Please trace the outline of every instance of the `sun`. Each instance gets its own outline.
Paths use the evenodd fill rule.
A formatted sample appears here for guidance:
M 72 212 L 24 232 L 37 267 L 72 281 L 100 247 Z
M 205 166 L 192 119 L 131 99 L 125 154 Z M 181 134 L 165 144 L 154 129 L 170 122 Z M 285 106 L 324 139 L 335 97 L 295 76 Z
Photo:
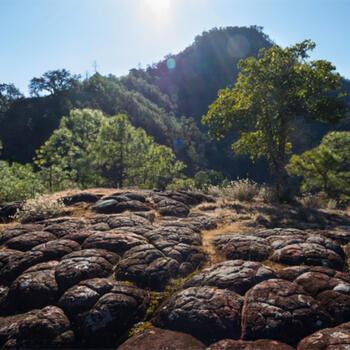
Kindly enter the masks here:
M 159 18 L 162 18 L 167 15 L 170 9 L 171 1 L 173 0 L 144 0 L 145 5 L 148 10 L 154 15 Z

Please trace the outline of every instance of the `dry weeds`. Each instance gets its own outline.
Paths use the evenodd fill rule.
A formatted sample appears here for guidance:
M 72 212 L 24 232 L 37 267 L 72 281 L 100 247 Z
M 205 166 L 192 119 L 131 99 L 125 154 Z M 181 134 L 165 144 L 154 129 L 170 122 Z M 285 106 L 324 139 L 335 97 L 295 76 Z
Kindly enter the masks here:
M 251 230 L 243 224 L 238 222 L 230 222 L 232 223 L 219 224 L 218 228 L 213 230 L 206 230 L 202 231 L 202 248 L 208 255 L 209 265 L 215 264 L 223 261 L 226 259 L 222 255 L 218 253 L 212 243 L 213 239 L 218 236 L 228 234 L 234 232 L 246 232 Z

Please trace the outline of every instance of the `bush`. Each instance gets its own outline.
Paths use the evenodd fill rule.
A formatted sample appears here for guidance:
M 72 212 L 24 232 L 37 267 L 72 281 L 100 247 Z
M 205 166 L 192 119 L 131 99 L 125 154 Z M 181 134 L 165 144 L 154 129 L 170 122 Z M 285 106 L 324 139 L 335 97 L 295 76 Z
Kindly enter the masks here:
M 191 191 L 196 189 L 195 182 L 193 178 L 181 179 L 183 178 L 174 178 L 171 184 L 169 184 L 166 188 L 166 189 L 171 190 L 180 190 Z
M 221 172 L 212 169 L 208 170 L 202 170 L 196 173 L 194 177 L 195 185 L 198 189 L 202 189 L 206 190 L 207 189 L 209 185 L 217 185 L 223 181 L 223 176 Z
M 12 165 L 5 161 L 0 161 L 0 202 L 7 202 L 17 200 L 21 200 L 33 197 L 38 193 L 44 193 L 45 188 L 40 178 L 37 173 L 34 173 L 33 168 L 30 164 L 23 165 L 18 163 L 12 163 Z
M 14 220 L 24 223 L 35 221 L 42 220 L 56 216 L 59 212 L 64 206 L 63 201 L 60 199 L 49 198 L 42 196 L 40 196 L 33 199 L 26 200 L 21 209 L 18 209 L 16 213 L 13 217 Z
M 205 192 L 206 193 L 216 198 L 217 197 L 223 197 L 224 195 L 224 190 L 220 186 L 214 185 L 209 185 Z
M 337 209 L 338 205 L 336 200 L 332 199 L 330 199 L 327 204 L 327 209 Z
M 230 185 L 223 189 L 223 192 L 225 196 L 230 197 L 236 200 L 250 202 L 254 199 L 254 197 L 258 195 L 259 191 L 259 187 L 258 184 L 251 180 L 247 179 L 239 179 L 241 180 L 233 181 L 230 184 Z
M 273 187 L 265 185 L 261 186 L 258 196 L 264 203 L 275 203 L 278 201 L 278 197 L 276 191 Z
M 314 209 L 322 208 L 324 203 L 320 195 L 318 194 L 310 194 L 308 193 L 299 199 L 299 201 L 305 208 Z

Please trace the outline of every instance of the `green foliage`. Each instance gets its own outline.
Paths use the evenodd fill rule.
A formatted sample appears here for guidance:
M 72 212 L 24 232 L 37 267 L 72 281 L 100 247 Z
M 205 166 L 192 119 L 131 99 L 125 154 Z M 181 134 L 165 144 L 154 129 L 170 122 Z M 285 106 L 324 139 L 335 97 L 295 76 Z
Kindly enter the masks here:
M 190 191 L 196 189 L 195 182 L 196 181 L 192 178 L 174 178 L 172 182 L 167 187 L 167 189 L 172 190 L 179 190 Z
M 78 85 L 80 77 L 76 75 L 71 76 L 70 72 L 65 69 L 57 70 L 45 72 L 41 78 L 32 78 L 29 85 L 29 89 L 31 96 L 35 96 L 37 97 L 44 93 L 55 94 L 70 90 Z
M 88 158 L 87 149 L 91 142 L 95 141 L 102 122 L 105 118 L 102 112 L 88 109 L 82 110 L 72 110 L 68 117 L 62 117 L 59 128 L 55 130 L 51 136 L 37 152 L 37 156 L 35 162 L 39 167 L 43 178 L 46 182 L 50 191 L 56 191 L 64 189 L 64 184 L 70 185 L 77 182 L 81 187 L 85 187 L 93 185 L 99 185 L 102 181 L 95 173 L 91 166 Z
M 148 136 L 143 129 L 132 126 L 126 115 L 119 115 L 108 118 L 104 116 L 102 112 L 88 109 L 73 110 L 68 117 L 63 117 L 61 121 L 60 126 L 37 152 L 37 157 L 35 161 L 38 165 L 51 190 L 55 190 L 65 182 L 76 183 L 82 187 L 103 185 L 116 187 L 135 186 L 146 188 L 163 187 L 172 181 L 173 177 L 178 176 L 185 165 L 181 162 L 176 160 L 174 153 L 168 147 L 156 144 L 152 137 Z
M 269 49 L 273 44 L 260 27 L 238 27 L 216 28 L 197 36 L 192 44 L 180 53 L 168 56 L 160 62 L 145 69 L 133 69 L 124 77 L 118 78 L 112 75 L 104 76 L 98 73 L 83 80 L 65 70 L 47 71 L 43 76 L 34 78 L 31 88 L 33 97 L 26 98 L 11 84 L 0 84 L 0 138 L 3 142 L 2 159 L 12 162 L 29 163 L 35 155 L 35 150 L 39 149 L 59 126 L 62 116 L 67 116 L 72 109 L 88 108 L 101 110 L 107 117 L 125 113 L 134 127 L 141 127 L 159 144 L 172 148 L 178 160 L 184 162 L 187 166 L 184 172 L 186 176 L 193 177 L 196 172 L 210 168 L 218 170 L 230 179 L 248 177 L 260 182 L 270 180 L 267 163 L 264 159 L 257 160 L 253 166 L 248 157 L 234 154 L 230 148 L 235 136 L 226 136 L 222 142 L 210 141 L 205 129 L 200 123 L 200 117 L 208 111 L 208 106 L 216 98 L 218 89 L 234 85 L 238 75 L 237 63 L 240 58 L 256 56 L 261 48 Z M 307 124 L 301 115 L 297 121 L 291 123 L 294 130 L 291 140 L 293 144 L 293 152 L 299 153 L 316 146 L 327 132 L 336 129 L 329 123 L 312 122 Z M 62 178 L 66 182 L 70 182 L 76 178 L 74 173 L 60 174 L 54 168 L 52 177 L 49 172 L 43 175 L 49 184 L 51 178 Z M 337 125 L 337 130 L 349 130 L 350 117 Z M 104 184 L 99 178 L 90 179 L 91 171 L 82 183 Z M 176 61 L 176 67 L 172 69 L 167 68 L 167 60 L 170 56 Z M 350 91 L 350 82 L 342 78 L 343 90 Z M 53 188 L 60 188 L 61 180 L 52 184 Z M 342 99 L 350 102 L 350 95 Z M 257 149 L 258 153 L 264 153 L 263 149 Z
M 146 329 L 151 328 L 154 326 L 149 322 L 138 322 L 134 327 L 130 329 L 128 333 L 128 337 L 131 337 L 137 334 Z
M 10 106 L 12 101 L 16 99 L 22 98 L 23 96 L 19 90 L 12 84 L 0 84 L 0 113 L 2 113 L 6 112 Z M 1 114 L 0 115 L 1 118 Z
M 209 126 L 211 135 L 219 139 L 226 133 L 238 132 L 240 138 L 232 144 L 233 150 L 239 154 L 249 154 L 252 160 L 262 157 L 266 157 L 276 177 L 276 187 L 278 194 L 282 196 L 282 185 L 286 176 L 284 169 L 288 155 L 291 151 L 290 137 L 292 133 L 292 123 L 298 115 L 303 115 L 311 120 L 315 120 L 335 122 L 345 117 L 346 106 L 344 102 L 333 96 L 331 92 L 340 88 L 340 75 L 333 72 L 335 68 L 330 62 L 320 60 L 308 62 L 308 51 L 313 50 L 315 45 L 312 41 L 306 40 L 293 46 L 283 49 L 276 45 L 268 50 L 261 50 L 257 59 L 252 57 L 239 61 L 240 72 L 235 87 L 231 89 L 227 88 L 218 92 L 218 98 L 209 108 L 207 115 L 203 116 L 203 122 Z
M 295 155 L 292 156 L 289 163 L 286 168 L 290 175 L 294 175 L 303 176 L 302 190 L 307 191 L 315 188 L 324 191 L 329 197 L 338 201 L 342 198 L 350 196 L 350 132 L 329 132 L 322 140 L 321 144 L 317 147 L 305 152 L 301 156 Z
M 223 180 L 223 176 L 222 173 L 211 169 L 209 170 L 203 170 L 196 173 L 194 177 L 195 185 L 198 189 L 205 189 L 210 185 L 216 185 L 220 184 Z
M 0 161 L 0 202 L 5 202 L 24 199 L 29 198 L 35 196 L 35 194 L 44 192 L 45 188 L 40 178 L 37 173 L 34 173 L 33 168 L 30 164 L 23 165 L 18 163 L 14 163 L 11 165 L 5 161 Z

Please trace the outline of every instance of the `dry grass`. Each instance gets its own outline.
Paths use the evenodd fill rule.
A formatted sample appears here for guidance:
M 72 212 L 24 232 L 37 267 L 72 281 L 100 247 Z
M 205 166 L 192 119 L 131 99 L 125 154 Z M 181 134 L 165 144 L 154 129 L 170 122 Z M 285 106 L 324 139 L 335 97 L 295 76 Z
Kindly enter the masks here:
M 91 210 L 90 207 L 91 203 L 80 202 L 66 207 L 64 207 L 60 212 L 60 216 L 82 217 L 91 216 L 96 215 L 96 213 Z
M 13 227 L 11 226 L 15 226 L 19 224 L 19 222 L 13 221 L 14 222 L 6 223 L 0 223 L 0 234 L 5 230 L 8 228 Z
M 281 270 L 287 267 L 288 266 L 284 265 L 268 260 L 266 260 L 261 263 L 275 271 L 276 272 Z
M 219 254 L 215 249 L 212 243 L 213 239 L 218 236 L 228 234 L 234 232 L 245 232 L 251 230 L 241 223 L 237 222 L 232 222 L 228 224 L 223 224 L 219 225 L 217 229 L 211 230 L 206 230 L 202 231 L 202 248 L 208 255 L 209 264 L 215 264 L 221 262 L 225 260 L 225 258 Z
M 114 188 L 90 188 L 85 190 L 77 189 L 69 189 L 62 191 L 43 195 L 44 198 L 60 198 L 77 194 L 84 192 L 85 193 L 89 193 L 97 195 L 100 194 L 104 196 L 112 195 L 113 194 L 117 192 L 123 192 L 127 190 L 130 191 L 129 189 L 121 190 Z

